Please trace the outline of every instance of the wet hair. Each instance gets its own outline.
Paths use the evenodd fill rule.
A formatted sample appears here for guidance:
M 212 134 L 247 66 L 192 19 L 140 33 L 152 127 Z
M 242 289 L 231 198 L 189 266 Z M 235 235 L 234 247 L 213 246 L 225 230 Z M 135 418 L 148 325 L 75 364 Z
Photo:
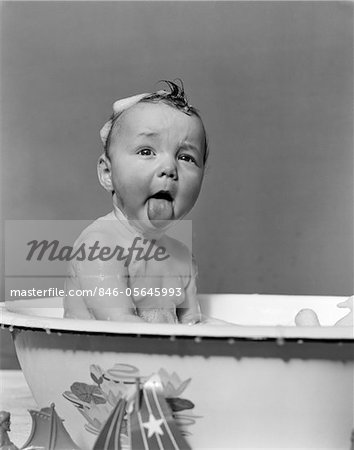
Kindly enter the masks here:
M 140 100 L 135 104 L 144 103 L 164 103 L 179 110 L 184 113 L 191 116 L 195 116 L 199 118 L 202 124 L 204 133 L 204 154 L 203 163 L 205 164 L 207 160 L 209 151 L 208 150 L 208 142 L 205 128 L 199 112 L 196 108 L 189 104 L 184 89 L 182 80 L 176 79 L 180 84 L 167 80 L 161 80 L 160 82 L 166 83 L 170 91 L 160 90 L 154 93 L 147 95 Z M 111 116 L 111 127 L 106 140 L 105 149 L 105 154 L 109 159 L 109 149 L 111 142 L 113 133 L 119 118 L 125 111 L 122 111 Z

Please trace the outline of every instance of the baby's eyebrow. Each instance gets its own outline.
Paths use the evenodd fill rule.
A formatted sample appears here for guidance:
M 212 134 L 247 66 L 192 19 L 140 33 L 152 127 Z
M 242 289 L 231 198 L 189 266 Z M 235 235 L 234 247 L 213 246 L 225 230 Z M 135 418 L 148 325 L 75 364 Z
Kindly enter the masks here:
M 143 131 L 139 133 L 138 132 L 137 137 L 143 136 L 146 137 L 155 137 L 159 135 L 159 133 L 151 131 Z
M 187 149 L 194 150 L 200 153 L 201 151 L 199 147 L 193 144 L 187 142 L 183 142 L 180 147 L 182 149 Z

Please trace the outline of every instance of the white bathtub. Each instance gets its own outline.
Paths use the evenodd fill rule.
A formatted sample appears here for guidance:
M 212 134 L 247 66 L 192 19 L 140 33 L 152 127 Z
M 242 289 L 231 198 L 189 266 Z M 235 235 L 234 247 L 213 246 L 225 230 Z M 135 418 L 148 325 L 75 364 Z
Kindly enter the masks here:
M 241 326 L 122 324 L 111 322 L 62 319 L 61 299 L 41 299 L 12 302 L 1 308 L 1 323 L 12 331 L 18 357 L 25 376 L 39 407 L 55 403 L 57 411 L 75 442 L 83 449 L 92 449 L 99 428 L 107 417 L 111 408 L 109 402 L 102 403 L 109 390 L 129 389 L 137 374 L 143 379 L 156 372 L 161 376 L 170 397 L 180 399 L 174 403 L 180 409 L 175 416 L 192 449 L 350 449 L 354 410 L 353 382 L 354 341 L 352 327 L 331 327 L 348 311 L 335 307 L 344 297 L 315 297 L 223 294 L 200 296 L 203 313 L 238 324 Z M 294 327 L 294 317 L 301 308 L 312 308 L 318 314 L 322 327 Z M 96 383 L 101 374 L 104 383 Z

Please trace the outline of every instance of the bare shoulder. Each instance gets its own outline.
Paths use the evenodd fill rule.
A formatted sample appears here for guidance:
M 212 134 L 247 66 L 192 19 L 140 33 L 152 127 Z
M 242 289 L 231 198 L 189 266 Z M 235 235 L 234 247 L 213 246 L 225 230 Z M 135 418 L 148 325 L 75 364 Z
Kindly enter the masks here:
M 118 257 L 124 250 L 120 241 L 119 231 L 116 226 L 116 220 L 109 215 L 96 220 L 83 230 L 74 243 L 74 253 L 79 256 L 70 262 L 71 271 L 77 274 L 91 275 L 96 274 L 108 274 L 125 273 L 122 257 Z

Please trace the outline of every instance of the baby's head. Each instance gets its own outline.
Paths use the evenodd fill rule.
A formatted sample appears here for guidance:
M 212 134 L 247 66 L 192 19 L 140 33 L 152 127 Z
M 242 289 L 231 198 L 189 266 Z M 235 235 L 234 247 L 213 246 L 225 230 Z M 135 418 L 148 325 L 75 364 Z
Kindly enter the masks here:
M 191 210 L 199 194 L 204 174 L 204 169 L 208 154 L 206 134 L 203 123 L 197 110 L 188 104 L 183 88 L 171 82 L 167 82 L 171 92 L 161 91 L 150 94 L 143 94 L 119 101 L 114 104 L 115 113 L 101 131 L 101 137 L 105 147 L 105 153 L 99 158 L 98 171 L 100 182 L 105 189 L 114 193 L 115 203 L 129 220 L 149 221 L 154 227 L 162 227 L 166 220 L 180 219 Z

